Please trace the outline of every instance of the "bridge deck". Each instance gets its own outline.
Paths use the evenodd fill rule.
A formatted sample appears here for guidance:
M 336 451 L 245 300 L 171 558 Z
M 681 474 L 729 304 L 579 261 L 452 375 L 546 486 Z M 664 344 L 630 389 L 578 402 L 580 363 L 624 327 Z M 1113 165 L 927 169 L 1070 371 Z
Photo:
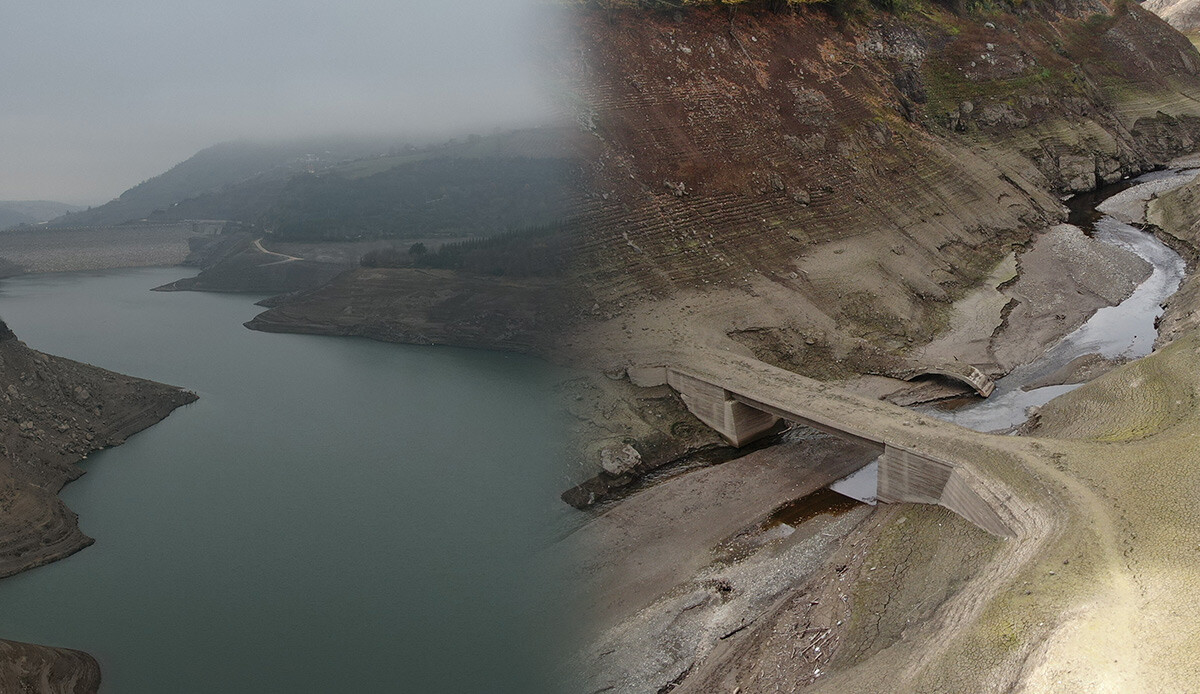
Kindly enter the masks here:
M 930 442 L 933 433 L 957 437 L 978 435 L 971 431 L 889 403 L 856 395 L 845 390 L 765 363 L 755 359 L 729 353 L 708 354 L 671 366 L 669 370 L 723 388 L 740 401 L 793 420 L 807 420 L 834 434 L 842 433 L 881 445 L 887 443 L 907 447 L 919 447 Z
M 984 435 L 884 402 L 855 395 L 844 390 L 747 357 L 728 353 L 712 353 L 678 360 L 678 366 L 665 367 L 665 377 L 696 415 L 739 446 L 768 430 L 777 418 L 798 422 L 880 451 L 880 500 L 940 503 L 996 535 L 1011 536 L 1001 493 L 975 473 L 969 456 Z

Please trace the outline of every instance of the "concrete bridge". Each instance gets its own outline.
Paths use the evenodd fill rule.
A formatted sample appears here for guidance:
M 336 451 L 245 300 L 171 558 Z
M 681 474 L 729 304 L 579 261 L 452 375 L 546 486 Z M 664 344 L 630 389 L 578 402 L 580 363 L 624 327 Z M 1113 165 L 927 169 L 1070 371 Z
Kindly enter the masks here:
M 877 498 L 885 503 L 910 502 L 942 505 L 990 533 L 1005 537 L 1014 536 L 1004 504 L 1008 497 L 1004 489 L 979 477 L 967 461 L 955 459 L 957 447 L 944 436 L 979 436 L 973 432 L 889 404 L 867 399 L 754 359 L 722 353 L 670 366 L 628 369 L 631 380 L 637 385 L 670 385 L 693 414 L 738 448 L 780 428 L 784 420 L 802 424 L 877 451 L 879 464 Z

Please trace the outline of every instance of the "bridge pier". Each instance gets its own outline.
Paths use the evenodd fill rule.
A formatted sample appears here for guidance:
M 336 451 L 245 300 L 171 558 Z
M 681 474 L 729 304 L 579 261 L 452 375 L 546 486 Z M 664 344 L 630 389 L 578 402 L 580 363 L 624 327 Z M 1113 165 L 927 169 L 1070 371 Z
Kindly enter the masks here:
M 886 436 L 851 429 L 809 405 L 790 406 L 785 403 L 772 404 L 726 388 L 716 383 L 668 367 L 660 371 L 640 373 L 645 379 L 665 378 L 666 383 L 678 392 L 685 406 L 702 422 L 716 431 L 731 444 L 739 447 L 773 432 L 786 420 L 809 426 L 880 452 L 876 498 L 884 503 L 923 503 L 943 506 L 988 532 L 1003 537 L 1011 537 L 1015 534 L 1005 520 L 1007 497 L 1002 497 L 1004 489 L 995 487 L 966 468 L 890 442 Z
M 721 387 L 672 370 L 667 371 L 667 383 L 677 391 L 686 407 L 702 422 L 716 431 L 733 446 L 740 447 L 773 432 L 780 423 L 780 418 L 736 400 L 733 394 Z
M 921 503 L 941 505 L 990 533 L 1003 537 L 1010 537 L 1014 534 L 995 509 L 1003 508 L 1004 501 L 962 467 L 934 459 L 929 456 L 885 444 L 885 451 L 879 460 L 877 499 L 886 503 Z

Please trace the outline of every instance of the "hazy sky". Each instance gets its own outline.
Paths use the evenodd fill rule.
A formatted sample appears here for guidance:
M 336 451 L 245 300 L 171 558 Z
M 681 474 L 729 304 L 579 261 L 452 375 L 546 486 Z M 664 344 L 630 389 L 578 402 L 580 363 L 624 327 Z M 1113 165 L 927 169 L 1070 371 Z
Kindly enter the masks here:
M 494 127 L 547 121 L 549 110 L 542 70 L 536 63 L 539 10 L 528 0 L 47 0 L 5 3 L 0 29 L 0 198 L 103 202 L 211 144 L 224 140 L 331 133 L 381 132 L 447 136 Z

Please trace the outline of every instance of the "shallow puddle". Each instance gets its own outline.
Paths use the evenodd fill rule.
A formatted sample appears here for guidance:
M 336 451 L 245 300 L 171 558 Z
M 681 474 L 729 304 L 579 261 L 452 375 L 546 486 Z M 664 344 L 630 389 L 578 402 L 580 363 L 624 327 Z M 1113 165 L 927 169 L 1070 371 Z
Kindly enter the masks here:
M 860 502 L 826 488 L 817 491 L 781 506 L 772 513 L 763 524 L 763 530 L 767 531 L 782 526 L 796 527 L 807 521 L 822 515 L 831 515 L 836 516 L 847 512 L 860 505 Z

